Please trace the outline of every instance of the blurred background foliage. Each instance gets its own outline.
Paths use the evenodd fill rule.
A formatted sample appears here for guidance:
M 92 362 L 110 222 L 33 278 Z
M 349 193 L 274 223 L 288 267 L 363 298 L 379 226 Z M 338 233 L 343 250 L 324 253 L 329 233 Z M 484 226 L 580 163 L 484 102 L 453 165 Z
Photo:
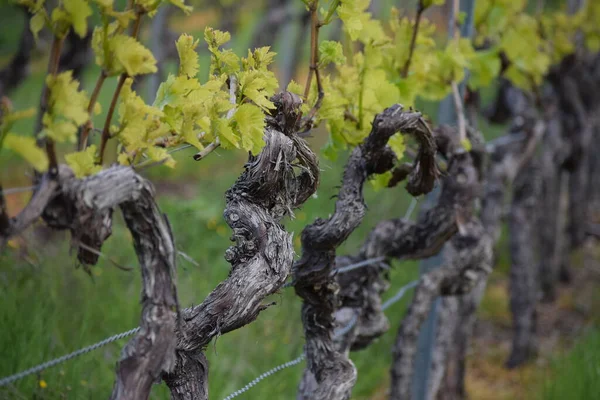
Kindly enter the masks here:
M 0 378 L 137 326 L 140 313 L 140 280 L 131 238 L 121 219 L 117 219 L 112 236 L 101 250 L 106 256 L 86 274 L 70 250 L 65 232 L 51 232 L 40 224 L 14 239 L 0 255 Z M 178 249 L 195 261 L 178 258 L 178 291 L 183 307 L 198 303 L 227 275 L 229 264 L 222 258 L 231 234 L 221 215 L 224 205 L 224 194 L 242 170 L 246 157 L 245 153 L 217 151 L 201 162 L 192 161 L 193 149 L 174 154 L 179 166 L 173 170 L 159 165 L 142 172 L 155 184 L 161 209 L 169 217 Z M 162 78 L 147 77 L 136 84 L 138 91 L 149 103 L 158 83 L 177 68 L 174 41 L 183 31 L 201 39 L 206 25 L 232 32 L 231 48 L 240 55 L 250 48 L 269 44 L 277 54 L 274 69 L 284 86 L 292 78 L 303 83 L 308 70 L 309 42 L 304 22 L 306 14 L 301 1 L 244 0 L 194 1 L 194 12 L 187 16 L 165 6 L 165 26 L 154 26 L 154 20 L 143 23 L 140 38 L 151 50 L 166 52 L 160 59 Z M 542 398 L 546 399 L 585 398 L 585 393 L 600 393 L 598 376 L 599 332 L 592 329 L 572 351 L 562 356 L 560 349 L 568 349 L 572 338 L 559 338 L 550 355 L 545 354 L 542 362 L 518 371 L 505 371 L 501 366 L 508 350 L 499 337 L 490 351 L 471 354 L 476 371 L 469 370 L 468 387 L 473 399 L 512 398 Z M 300 355 L 304 343 L 300 317 L 300 302 L 289 288 L 271 299 L 278 304 L 264 312 L 255 323 L 212 341 L 206 353 L 210 362 L 210 397 L 219 400 L 265 371 Z M 0 399 L 106 399 L 114 380 L 114 368 L 125 339 L 0 390 Z M 352 394 L 355 399 L 386 399 L 393 338 L 407 304 L 408 296 L 387 311 L 393 325 L 389 333 L 367 350 L 352 355 L 360 377 Z M 287 230 L 294 232 L 297 251 L 301 229 L 317 217 L 326 217 L 333 209 L 333 197 L 336 193 L 347 154 L 341 154 L 335 162 L 321 159 L 322 183 L 316 195 L 297 211 L 295 219 L 286 221 Z M 369 209 L 366 219 L 340 250 L 340 254 L 355 252 L 367 233 L 380 219 L 403 216 L 411 200 L 402 187 L 380 193 L 367 186 L 366 199 Z M 50 39 L 42 34 L 35 44 L 28 77 L 8 94 L 16 109 L 37 107 L 47 64 Z M 505 288 L 509 262 L 502 252 L 480 311 L 481 319 L 509 331 L 508 299 Z M 18 51 L 21 34 L 28 24 L 24 11 L 5 1 L 0 2 L 0 69 Z M 258 399 L 293 399 L 302 369 L 301 365 L 279 372 L 239 398 Z M 0 153 L 0 181 L 5 188 L 31 185 L 31 170 L 8 151 Z M 412 17 L 417 1 L 373 0 L 370 11 L 383 20 L 389 17 L 392 5 Z M 393 266 L 389 294 L 418 276 L 417 263 L 405 262 Z M 425 16 L 437 25 L 441 38 L 446 36 L 447 5 L 428 9 Z M 84 90 L 91 91 L 99 69 L 90 61 L 80 73 Z M 30 192 L 7 195 L 9 212 L 15 215 L 28 201 Z M 105 82 L 98 101 L 107 105 L 116 85 L 115 79 Z M 322 147 L 327 139 L 324 131 L 314 130 L 309 140 L 314 150 Z M 569 311 L 578 308 L 574 293 L 565 292 L 561 304 Z M 341 34 L 338 23 L 323 28 L 321 39 L 334 38 Z M 498 136 L 504 128 L 480 121 L 487 138 Z M 201 77 L 208 76 L 209 53 L 200 48 Z M 435 121 L 436 104 L 421 102 L 418 108 Z M 14 130 L 33 133 L 33 119 L 19 121 Z M 169 398 L 165 385 L 157 385 L 151 398 Z M 586 317 L 586 326 L 598 321 L 598 306 L 595 314 Z M 94 118 L 98 126 L 105 118 L 106 108 Z M 493 95 L 493 87 L 482 95 L 485 104 Z M 113 266 L 113 262 L 133 269 L 127 272 Z M 593 304 L 600 305 L 599 294 L 591 294 Z M 593 388 L 584 377 L 597 377 Z M 547 7 L 559 6 L 559 1 L 547 1 Z M 502 390 L 494 389 L 490 382 L 501 385 Z

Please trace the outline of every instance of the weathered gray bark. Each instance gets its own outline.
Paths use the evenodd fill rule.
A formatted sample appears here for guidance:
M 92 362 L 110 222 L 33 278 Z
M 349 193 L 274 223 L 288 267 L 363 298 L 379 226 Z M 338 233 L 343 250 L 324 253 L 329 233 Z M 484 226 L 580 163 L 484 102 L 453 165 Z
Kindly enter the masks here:
M 579 90 L 573 78 L 567 76 L 562 78 L 561 83 L 563 94 L 566 100 L 570 105 L 574 120 L 575 135 L 573 149 L 574 154 L 571 155 L 572 165 L 573 168 L 570 175 L 569 184 L 569 213 L 570 217 L 569 228 L 570 244 L 572 249 L 579 247 L 583 242 L 585 235 L 584 228 L 587 215 L 587 202 L 589 175 L 589 149 L 593 132 L 593 126 L 587 115 L 588 112 L 585 107 Z
M 117 379 L 110 399 L 143 399 L 148 398 L 152 386 L 163 373 L 171 370 L 174 365 L 175 338 L 174 334 L 176 317 L 177 302 L 174 277 L 176 272 L 175 259 L 175 248 L 169 224 L 154 201 L 154 192 L 149 182 L 137 175 L 132 169 L 124 167 L 113 167 L 87 179 L 67 181 L 62 187 L 62 193 L 76 204 L 78 224 L 87 214 L 100 213 L 120 205 L 125 220 L 134 240 L 134 244 L 141 268 L 143 281 L 141 331 L 124 347 L 117 371 Z M 88 224 L 87 229 L 93 228 Z
M 432 361 L 428 394 L 428 399 L 464 399 L 466 394 L 464 382 L 466 371 L 466 358 L 470 337 L 476 318 L 475 312 L 484 293 L 487 280 L 485 275 L 478 283 L 473 291 L 461 296 L 444 298 L 438 310 L 439 317 L 435 347 L 432 352 Z M 517 119 L 518 123 L 511 128 L 510 134 L 488 145 L 487 149 L 491 157 L 487 164 L 482 161 L 477 164 L 486 171 L 483 183 L 484 188 L 481 215 L 482 223 L 486 234 L 480 240 L 490 242 L 485 245 L 493 249 L 499 237 L 500 228 L 504 215 L 505 194 L 515 175 L 519 173 L 535 155 L 534 151 L 542 136 L 545 124 L 526 118 Z M 492 259 L 486 259 L 485 263 L 493 265 Z M 481 151 L 477 158 L 482 158 Z M 475 136 L 481 141 L 481 136 Z
M 481 285 L 491 270 L 492 247 L 490 238 L 485 234 L 483 226 L 473 214 L 474 201 L 481 195 L 482 163 L 482 155 L 484 151 L 479 134 L 469 129 L 469 137 L 474 145 L 471 153 L 465 153 L 459 143 L 458 135 L 454 130 L 441 131 L 438 140 L 441 152 L 449 159 L 448 173 L 443 182 L 442 190 L 437 206 L 427 212 L 433 212 L 447 204 L 455 209 L 448 221 L 456 226 L 454 235 L 445 246 L 443 267 L 423 276 L 418 285 L 409 310 L 399 330 L 393 350 L 393 362 L 391 370 L 391 399 L 408 399 L 412 397 L 412 383 L 414 371 L 414 360 L 417 350 L 417 341 L 420 329 L 429 312 L 432 303 L 439 294 L 444 296 L 460 294 L 470 291 L 474 285 Z M 452 313 L 442 313 L 440 323 L 449 329 L 439 330 L 438 341 L 448 347 L 455 339 L 453 327 L 459 322 Z M 445 352 L 433 352 L 433 364 L 445 367 L 447 355 Z M 439 386 L 440 379 L 445 373 L 445 368 L 433 368 L 431 380 Z M 458 305 L 450 300 L 443 300 L 446 306 L 458 311 Z
M 511 353 L 507 362 L 507 367 L 512 368 L 520 365 L 530 358 L 536 352 L 536 306 L 539 288 L 538 284 L 536 267 L 537 263 L 536 256 L 537 245 L 535 224 L 539 197 L 539 182 L 536 165 L 532 161 L 517 176 L 513 186 L 513 198 L 510 210 L 509 221 L 509 243 L 511 259 L 510 282 L 510 306 L 513 318 L 513 340 Z
M 472 290 L 478 283 L 483 281 L 491 271 L 492 248 L 491 241 L 486 239 L 482 240 L 486 235 L 482 225 L 477 218 L 472 217 L 467 221 L 462 223 L 458 231 L 452 238 L 444 250 L 444 264 L 435 270 L 422 276 L 416 289 L 410 306 L 399 330 L 393 350 L 393 362 L 391 370 L 391 390 L 390 399 L 412 399 L 412 383 L 414 371 L 414 359 L 417 349 L 417 343 L 419 331 L 429 312 L 431 304 L 437 296 L 453 296 L 465 294 Z
M 71 231 L 73 245 L 79 249 L 79 260 L 85 263 L 98 261 L 79 245 L 83 243 L 98 250 L 110 233 L 112 209 L 119 206 L 133 238 L 141 269 L 143 282 L 141 329 L 125 348 L 117 368 L 117 377 L 111 399 L 144 399 L 148 397 L 152 386 L 163 372 L 170 371 L 175 362 L 175 330 L 176 312 L 178 308 L 175 285 L 175 247 L 168 222 L 155 204 L 153 186 L 129 167 L 112 167 L 86 179 L 75 179 L 69 167 L 61 166 L 58 179 L 49 179 L 46 173 L 41 176 L 40 186 L 25 209 L 11 221 L 5 239 L 19 232 L 43 214 L 45 220 L 50 226 Z
M 455 154 L 452 158 L 447 174 L 442 178 L 442 189 L 436 206 L 420 214 L 416 222 L 405 219 L 393 219 L 380 222 L 370 233 L 356 256 L 336 258 L 336 264 L 341 266 L 378 257 L 395 258 L 400 260 L 425 258 L 437 253 L 451 236 L 456 232 L 462 215 L 469 213 L 473 200 L 480 190 L 478 179 L 479 174 L 472 162 L 472 157 L 464 154 Z M 340 349 L 359 350 L 366 347 L 375 339 L 387 331 L 389 327 L 388 321 L 381 308 L 381 295 L 388 287 L 386 270 L 382 262 L 366 268 L 352 271 L 339 275 L 341 308 L 336 314 L 336 320 L 344 313 L 351 313 L 357 315 L 357 321 L 353 329 L 340 339 Z M 455 130 L 443 125 L 434 131 L 438 149 L 442 155 L 449 156 L 456 148 L 456 141 L 450 143 L 452 137 L 457 135 Z
M 251 156 L 242 175 L 226 194 L 227 203 L 224 215 L 226 221 L 233 231 L 233 239 L 237 243 L 225 251 L 225 258 L 232 266 L 229 277 L 215 288 L 200 305 L 181 311 L 181 326 L 178 331 L 177 364 L 174 371 L 163 376 L 174 399 L 206 399 L 208 394 L 207 381 L 207 364 L 201 353 L 204 348 L 214 337 L 239 328 L 255 320 L 260 312 L 272 304 L 264 304 L 263 300 L 280 289 L 289 275 L 294 255 L 291 236 L 280 223 L 281 219 L 308 199 L 314 192 L 318 184 L 319 171 L 316 157 L 304 141 L 295 134 L 300 102 L 296 95 L 284 92 L 273 99 L 278 111 L 271 118 L 267 118 L 268 124 L 265 134 L 266 145 L 258 156 Z M 301 167 L 298 175 L 293 168 L 297 166 Z
M 589 184 L 590 190 L 588 202 L 588 214 L 595 223 L 600 223 L 600 146 L 600 123 L 594 127 L 594 136 L 589 150 L 591 155 L 588 159 L 589 161 L 589 174 L 590 180 Z
M 568 154 L 561 165 L 568 173 L 568 217 L 566 247 L 563 253 L 567 259 L 560 262 L 559 278 L 564 281 L 568 281 L 570 276 L 568 262 L 568 255 L 576 248 L 581 245 L 585 237 L 585 223 L 594 212 L 590 205 L 593 201 L 593 184 L 594 176 L 590 175 L 593 156 L 594 142 L 593 138 L 599 122 L 595 116 L 598 112 L 600 104 L 600 95 L 596 89 L 600 81 L 599 54 L 589 54 L 581 50 L 567 57 L 558 65 L 550 71 L 549 80 L 553 86 L 559 100 L 560 117 L 564 134 L 565 144 Z
M 562 181 L 561 164 L 557 162 L 561 148 L 565 145 L 562 136 L 561 124 L 559 118 L 554 118 L 547 122 L 547 130 L 541 145 L 539 167 L 541 182 L 541 194 L 539 198 L 540 210 L 538 217 L 537 231 L 539 236 L 539 255 L 540 259 L 539 270 L 539 278 L 544 301 L 553 301 L 556 296 L 556 284 L 560 267 L 560 254 L 562 250 L 557 245 L 563 232 L 559 229 L 560 223 L 560 206 Z
M 34 192 L 32 197 L 23 210 L 16 216 L 10 219 L 8 226 L 4 228 L 0 236 L 0 247 L 11 237 L 19 234 L 34 222 L 41 216 L 48 203 L 53 197 L 58 186 L 57 181 L 44 174 L 39 181 L 38 186 Z
M 442 400 L 462 399 L 466 398 L 465 378 L 466 374 L 466 358 L 471 336 L 476 319 L 476 311 L 486 288 L 487 277 L 483 277 L 471 292 L 461 296 L 452 296 L 443 298 L 441 306 L 438 310 L 439 319 L 437 329 L 437 334 L 431 368 L 428 399 L 438 399 Z M 486 235 L 480 240 L 489 241 L 489 247 L 493 248 L 490 235 Z M 492 255 L 490 252 L 490 258 L 484 261 L 493 267 Z
M 338 307 L 338 285 L 336 277 L 331 275 L 335 264 L 335 250 L 361 222 L 366 208 L 362 194 L 363 185 L 369 175 L 384 172 L 393 168 L 396 156 L 387 145 L 389 138 L 398 131 L 416 136 L 421 145 L 418 159 L 409 178 L 408 190 L 416 194 L 430 191 L 437 176 L 437 168 L 435 164 L 435 144 L 430 131 L 418 112 L 404 112 L 401 105 L 394 105 L 375 117 L 371 132 L 364 142 L 353 150 L 347 163 L 333 215 L 326 220 L 318 219 L 302 231 L 302 258 L 294 265 L 294 278 L 296 293 L 303 299 L 302 318 L 306 340 L 307 369 L 310 373 L 305 373 L 303 381 L 300 385 L 298 399 L 349 399 L 356 377 L 356 370 L 346 354 L 337 350 L 334 340 L 335 319 L 334 314 Z M 313 378 L 315 382 L 305 382 Z

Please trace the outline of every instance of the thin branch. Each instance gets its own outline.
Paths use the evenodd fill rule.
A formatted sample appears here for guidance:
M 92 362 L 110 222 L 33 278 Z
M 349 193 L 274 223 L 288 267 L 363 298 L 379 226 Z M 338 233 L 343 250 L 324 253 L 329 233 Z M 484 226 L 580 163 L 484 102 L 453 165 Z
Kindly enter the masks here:
M 451 84 L 455 107 L 456 112 L 457 116 L 458 128 L 460 142 L 463 143 L 466 139 L 466 125 L 464 111 L 463 103 L 461 98 L 459 89 L 457 84 L 454 80 Z
M 454 38 L 457 42 L 460 38 L 460 26 L 458 16 L 459 18 L 460 8 L 460 0 L 453 0 L 453 5 L 452 3 L 453 10 L 452 10 L 454 21 L 453 20 L 454 27 L 453 32 L 454 30 Z
M 0 236 L 5 236 L 8 232 L 10 228 L 10 219 L 8 215 L 6 204 L 3 190 L 0 184 Z M 0 249 L 1 251 L 4 243 L 0 242 Z
M 101 88 L 104 83 L 107 76 L 104 70 L 102 70 L 96 82 L 94 89 L 90 98 L 87 110 L 89 116 L 88 120 L 84 126 L 81 133 L 80 138 L 78 145 L 78 150 L 84 150 L 87 146 L 87 142 L 89 134 L 93 127 L 92 122 L 92 114 Z
M 304 96 L 305 100 L 308 100 L 312 79 L 313 74 L 317 68 L 316 62 L 318 61 L 318 31 L 320 27 L 317 13 L 318 1 L 314 0 L 309 4 L 309 10 L 311 17 L 311 39 L 310 62 L 310 67 L 304 92 Z
M 104 156 L 104 152 L 108 141 L 110 138 L 110 125 L 116 106 L 120 93 L 125 82 L 128 76 L 125 72 L 120 77 L 117 86 L 113 95 L 109 109 L 107 115 L 102 133 L 100 148 L 98 164 L 102 165 Z
M 199 152 L 193 155 L 193 159 L 196 161 L 199 161 L 203 159 L 209 154 L 213 152 L 215 150 L 220 146 L 220 142 L 219 138 L 216 138 L 216 139 Z
M 101 165 L 103 162 L 105 148 L 107 143 L 110 138 L 110 125 L 116 106 L 119 96 L 125 81 L 129 76 L 125 71 L 120 76 L 118 84 L 113 95 L 109 109 L 107 115 L 102 133 L 99 157 L 98 163 Z M 136 12 L 136 19 L 133 26 L 131 34 L 132 38 L 137 38 L 141 24 L 142 12 Z
M 402 69 L 401 74 L 401 78 L 407 78 L 414 51 L 418 34 L 420 23 L 421 17 L 425 9 L 423 2 L 423 0 L 420 0 L 418 3 L 415 23 L 412 34 L 411 40 L 408 57 Z
M 319 21 L 317 11 L 318 1 L 314 1 L 310 6 L 311 26 L 311 44 L 310 65 L 309 76 L 308 74 L 304 95 L 305 100 L 308 102 L 313 72 L 315 76 L 317 84 L 317 99 L 304 121 L 300 130 L 305 132 L 311 129 L 314 121 L 314 117 L 320 108 L 324 97 L 324 92 L 319 67 L 319 54 L 318 43 L 319 29 L 326 23 Z M 337 4 L 334 8 L 333 5 L 328 15 L 328 19 L 331 19 L 332 10 L 336 10 Z
M 58 185 L 57 181 L 47 174 L 41 175 L 41 181 L 38 188 L 34 193 L 32 198 L 22 211 L 15 217 L 11 219 L 9 228 L 0 235 L 0 245 L 11 237 L 18 234 L 38 219 L 48 203 L 53 196 Z
M 51 176 L 55 177 L 58 173 L 58 165 L 54 142 L 50 137 L 40 138 L 39 136 L 41 132 L 43 116 L 47 110 L 50 94 L 50 90 L 45 82 L 43 89 L 38 119 L 36 135 L 38 138 L 38 145 L 44 144 L 44 145 L 49 162 L 49 169 Z M 48 75 L 52 76 L 56 76 L 58 70 L 61 52 L 65 37 L 55 37 L 53 39 L 51 51 L 48 66 Z

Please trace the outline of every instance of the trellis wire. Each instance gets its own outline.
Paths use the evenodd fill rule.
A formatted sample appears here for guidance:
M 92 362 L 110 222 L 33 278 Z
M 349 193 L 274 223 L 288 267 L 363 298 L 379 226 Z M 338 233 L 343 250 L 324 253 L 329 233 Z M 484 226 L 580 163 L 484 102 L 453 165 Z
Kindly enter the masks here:
M 28 376 L 57 365 L 92 351 L 118 340 L 134 334 L 141 329 L 138 327 L 122 333 L 114 335 L 99 342 L 58 358 L 49 361 L 16 374 L 0 379 L 0 387 L 4 386 Z
M 13 194 L 18 193 L 32 191 L 38 187 L 38 185 L 32 185 L 34 186 L 19 187 L 4 189 L 0 189 L 0 194 L 5 195 Z
M 298 364 L 302 362 L 305 358 L 305 354 L 303 352 L 300 356 L 293 360 L 289 361 L 263 373 L 243 387 L 227 396 L 224 400 L 230 400 L 244 393 L 266 378 L 269 377 L 279 371 Z
M 404 219 L 409 219 L 413 212 L 416 206 L 418 201 L 417 200 L 414 196 L 411 200 L 411 202 L 405 214 Z
M 380 256 L 372 258 L 364 260 L 359 262 L 342 267 L 333 269 L 332 274 L 339 274 L 348 272 L 357 269 L 377 263 L 384 261 L 387 258 L 384 256 Z M 290 281 L 281 286 L 282 289 L 287 288 L 294 286 L 294 282 Z M 387 265 L 383 265 L 384 268 L 388 268 Z
M 343 267 L 334 269 L 333 273 L 337 273 L 340 274 L 344 273 L 370 265 L 380 262 L 385 260 L 387 258 L 384 256 L 378 256 L 380 257 L 376 257 L 369 259 L 364 260 L 357 263 L 348 265 Z
M 277 366 L 263 373 L 243 387 L 237 390 L 226 397 L 222 400 L 231 400 L 246 392 L 250 389 L 255 386 L 263 380 L 282 370 L 296 365 L 302 362 L 305 358 L 305 354 L 303 353 L 298 357 L 285 363 Z M 384 310 L 400 300 L 408 290 L 417 286 L 419 280 L 415 280 L 400 288 L 396 294 L 385 302 L 382 306 L 382 310 Z M 339 337 L 344 335 L 350 331 L 357 321 L 357 317 L 355 314 L 350 322 L 342 329 L 335 333 L 334 337 Z

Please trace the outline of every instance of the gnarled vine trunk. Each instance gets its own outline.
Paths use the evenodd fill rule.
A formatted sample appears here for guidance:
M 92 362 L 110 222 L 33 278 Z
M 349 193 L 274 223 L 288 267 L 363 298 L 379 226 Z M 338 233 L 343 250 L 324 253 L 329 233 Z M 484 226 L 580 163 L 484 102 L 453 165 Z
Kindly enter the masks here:
M 225 258 L 232 266 L 229 276 L 214 289 L 200 305 L 182 310 L 177 342 L 177 364 L 172 372 L 163 376 L 174 399 L 208 399 L 207 379 L 208 365 L 202 351 L 214 337 L 239 328 L 255 320 L 259 313 L 274 303 L 263 304 L 264 299 L 279 290 L 289 275 L 292 265 L 294 253 L 291 236 L 280 223 L 283 217 L 292 213 L 292 209 L 304 203 L 316 190 L 319 175 L 317 159 L 304 141 L 296 135 L 292 121 L 296 121 L 300 103 L 296 97 L 288 92 L 274 97 L 274 103 L 278 106 L 275 117 L 267 119 L 269 124 L 265 132 L 265 146 L 259 155 L 250 157 L 243 173 L 226 194 L 227 203 L 224 215 L 226 221 L 233 231 L 233 239 L 237 243 L 225 251 Z M 300 174 L 295 173 L 294 162 L 302 167 Z
M 361 222 L 366 208 L 362 194 L 363 186 L 368 176 L 393 169 L 396 156 L 387 145 L 389 139 L 396 131 L 415 135 L 420 144 L 419 156 L 410 175 L 407 189 L 415 195 L 430 191 L 437 176 L 437 169 L 434 158 L 435 146 L 431 133 L 418 112 L 407 112 L 398 104 L 385 110 L 376 116 L 370 133 L 363 143 L 354 149 L 347 163 L 333 215 L 326 220 L 318 219 L 302 231 L 302 257 L 294 267 L 294 278 L 296 293 L 303 299 L 302 318 L 306 340 L 307 370 L 304 375 L 298 395 L 298 399 L 320 399 L 325 400 L 348 399 L 356 379 L 356 370 L 346 353 L 337 348 L 334 340 L 335 314 L 339 303 L 337 278 L 331 275 L 336 262 L 335 251 Z

